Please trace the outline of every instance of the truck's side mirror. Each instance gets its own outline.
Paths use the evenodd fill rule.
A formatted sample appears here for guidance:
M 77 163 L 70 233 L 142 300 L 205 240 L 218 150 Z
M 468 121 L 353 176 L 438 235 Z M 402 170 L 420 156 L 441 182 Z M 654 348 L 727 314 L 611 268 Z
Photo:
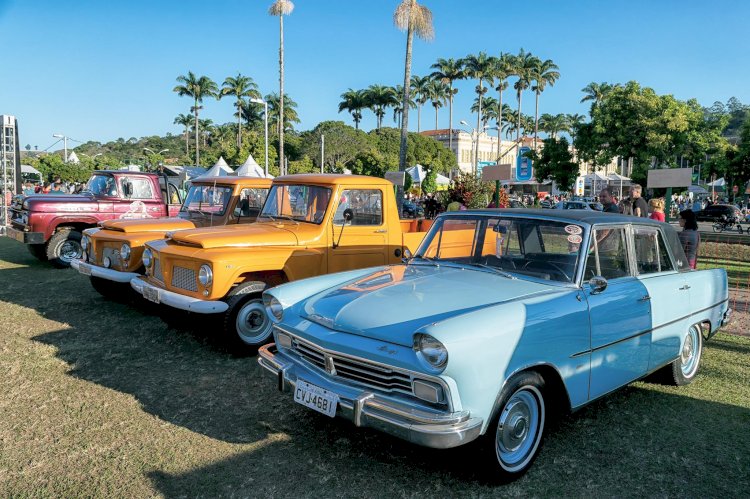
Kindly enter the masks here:
M 352 209 L 348 208 L 344 210 L 343 214 L 344 222 L 349 222 L 353 219 L 354 213 Z
M 127 181 L 122 184 L 124 196 L 128 198 L 132 197 L 133 193 L 133 186 L 132 182 L 128 181 Z

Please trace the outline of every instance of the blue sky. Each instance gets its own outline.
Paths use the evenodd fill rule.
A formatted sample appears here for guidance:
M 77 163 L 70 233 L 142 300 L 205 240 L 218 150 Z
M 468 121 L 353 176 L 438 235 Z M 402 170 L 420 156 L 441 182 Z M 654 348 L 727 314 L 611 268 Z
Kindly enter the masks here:
M 271 0 L 158 1 L 128 0 L 0 0 L 0 30 L 3 40 L 0 86 L 0 113 L 18 116 L 22 145 L 51 146 L 53 133 L 64 133 L 75 139 L 103 141 L 180 131 L 172 122 L 177 113 L 189 113 L 190 101 L 171 92 L 177 76 L 191 70 L 220 82 L 227 76 L 242 73 L 253 77 L 264 94 L 278 90 L 278 20 L 266 14 Z M 415 41 L 413 73 L 424 74 L 438 57 L 459 57 L 478 52 L 517 52 L 520 46 L 540 57 L 554 60 L 560 66 L 561 80 L 542 95 L 540 112 L 587 113 L 588 105 L 580 104 L 581 88 L 592 81 L 624 82 L 632 79 L 681 99 L 696 98 L 705 105 L 734 96 L 750 104 L 750 46 L 746 38 L 750 2 L 742 0 L 577 1 L 541 0 L 527 4 L 499 1 L 422 0 L 434 13 L 436 38 L 430 43 Z M 352 124 L 349 114 L 336 112 L 341 93 L 350 88 L 363 88 L 375 83 L 394 85 L 402 81 L 405 35 L 393 27 L 391 17 L 398 0 L 296 0 L 294 13 L 286 19 L 286 92 L 299 103 L 300 129 L 312 129 L 321 120 L 340 119 Z M 472 122 L 469 111 L 475 81 L 458 82 L 453 125 L 463 118 Z M 203 115 L 219 123 L 234 120 L 231 99 L 206 102 Z M 422 112 L 422 128 L 434 128 L 434 113 L 428 104 Z M 526 93 L 523 112 L 533 114 L 533 96 Z M 365 111 L 364 130 L 375 126 L 373 114 Z M 440 128 L 449 126 L 447 107 L 440 114 Z M 393 127 L 391 112 L 383 123 Z M 410 124 L 416 130 L 416 116 L 410 115 Z M 514 97 L 506 91 L 507 102 Z

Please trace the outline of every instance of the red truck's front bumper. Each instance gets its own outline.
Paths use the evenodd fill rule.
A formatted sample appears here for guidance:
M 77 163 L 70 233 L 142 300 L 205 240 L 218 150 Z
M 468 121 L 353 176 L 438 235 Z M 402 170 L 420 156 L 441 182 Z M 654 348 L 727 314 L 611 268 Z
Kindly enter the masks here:
M 43 244 L 46 242 L 44 237 L 44 233 L 40 232 L 28 232 L 20 230 L 14 228 L 9 226 L 6 230 L 5 236 L 25 244 Z

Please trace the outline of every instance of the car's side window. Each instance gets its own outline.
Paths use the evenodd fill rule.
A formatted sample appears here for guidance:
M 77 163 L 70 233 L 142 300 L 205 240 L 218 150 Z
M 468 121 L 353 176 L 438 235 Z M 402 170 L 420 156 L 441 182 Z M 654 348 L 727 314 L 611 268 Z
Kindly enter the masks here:
M 625 229 L 621 227 L 615 228 L 601 228 L 593 231 L 591 243 L 586 264 L 585 275 L 587 279 L 596 276 L 600 276 L 610 280 L 630 275 L 630 267 L 629 263 Z
M 233 212 L 233 217 L 238 218 L 242 221 L 249 223 L 253 221 L 259 214 L 262 208 L 268 193 L 268 189 L 246 188 L 241 190 L 239 198 Z
M 635 257 L 638 275 L 645 275 L 674 270 L 666 245 L 660 232 L 655 228 L 636 227 L 634 230 L 634 236 Z
M 352 210 L 352 219 L 349 225 L 356 226 L 378 226 L 383 224 L 383 198 L 382 191 L 378 189 L 349 189 L 343 191 L 341 195 L 339 205 L 334 216 L 334 224 L 340 225 L 344 223 L 344 212 L 347 208 Z
M 121 181 L 122 185 L 128 182 L 132 183 L 132 194 L 130 195 L 130 199 L 152 199 L 153 197 L 152 185 L 150 179 L 140 178 L 133 178 L 123 177 Z M 123 191 L 124 193 L 124 186 Z

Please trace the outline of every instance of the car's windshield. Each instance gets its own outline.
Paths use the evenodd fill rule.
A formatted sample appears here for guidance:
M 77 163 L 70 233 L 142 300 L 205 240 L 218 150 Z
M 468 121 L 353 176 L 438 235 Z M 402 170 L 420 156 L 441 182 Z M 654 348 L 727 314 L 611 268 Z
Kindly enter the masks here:
M 203 185 L 192 185 L 181 208 L 180 212 L 195 213 L 216 216 L 221 216 L 224 214 L 232 194 L 232 189 L 229 187 L 209 184 Z
M 84 190 L 90 192 L 96 196 L 105 196 L 112 197 L 118 195 L 116 182 L 114 177 L 110 175 L 99 174 L 97 175 L 93 175 L 88 181 Z
M 574 281 L 584 234 L 584 227 L 574 224 L 529 218 L 502 217 L 483 215 L 465 215 L 440 218 L 431 229 L 417 251 L 413 263 L 418 264 L 423 260 L 433 263 L 455 264 L 492 269 L 520 276 L 528 276 L 540 279 L 569 283 Z
M 331 188 L 307 185 L 285 185 L 273 185 L 259 217 L 274 220 L 279 218 L 311 223 L 319 224 L 323 221 L 331 196 Z

